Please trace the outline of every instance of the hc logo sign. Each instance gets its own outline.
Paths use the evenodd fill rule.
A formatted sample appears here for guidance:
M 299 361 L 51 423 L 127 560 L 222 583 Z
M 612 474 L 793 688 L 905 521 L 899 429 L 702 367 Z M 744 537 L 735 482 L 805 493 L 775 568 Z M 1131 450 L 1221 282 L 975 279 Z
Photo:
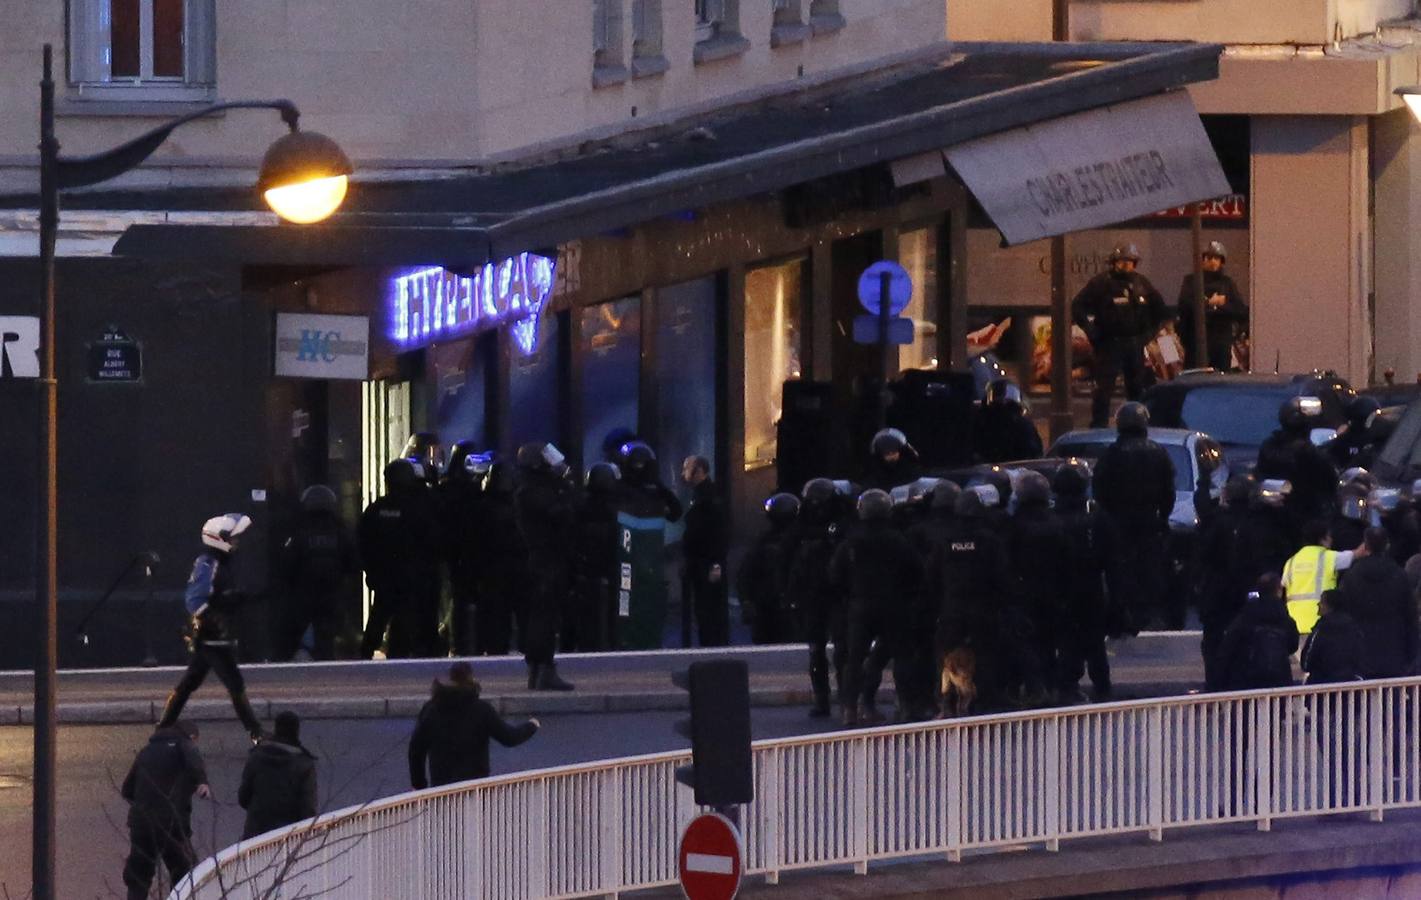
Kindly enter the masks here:
M 312 362 L 323 361 L 329 363 L 334 362 L 337 357 L 333 347 L 341 341 L 341 333 L 333 331 L 323 332 L 319 330 L 309 329 L 301 329 L 297 360 L 303 362 Z

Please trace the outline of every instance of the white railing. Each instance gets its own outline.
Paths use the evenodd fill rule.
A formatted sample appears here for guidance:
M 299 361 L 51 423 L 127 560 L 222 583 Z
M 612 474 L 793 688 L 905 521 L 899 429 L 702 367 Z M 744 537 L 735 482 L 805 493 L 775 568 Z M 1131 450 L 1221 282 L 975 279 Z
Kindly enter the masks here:
M 756 801 L 742 810 L 747 872 L 775 880 L 782 871 L 851 863 L 862 873 L 874 859 L 940 855 L 956 860 L 965 852 L 1033 843 L 1057 850 L 1061 840 L 1091 835 L 1146 834 L 1159 841 L 1167 828 L 1249 821 L 1266 831 L 1273 819 L 1331 812 L 1365 812 L 1379 820 L 1385 810 L 1421 806 L 1421 678 L 1241 693 L 1200 695 L 1009 714 L 760 742 L 755 745 Z M 238 845 L 207 861 L 172 895 L 177 898 L 326 896 L 336 898 L 533 898 L 601 895 L 675 884 L 677 838 L 698 807 L 673 775 L 690 753 L 673 752 L 539 771 L 392 797 Z M 284 890 L 270 890 L 281 872 Z

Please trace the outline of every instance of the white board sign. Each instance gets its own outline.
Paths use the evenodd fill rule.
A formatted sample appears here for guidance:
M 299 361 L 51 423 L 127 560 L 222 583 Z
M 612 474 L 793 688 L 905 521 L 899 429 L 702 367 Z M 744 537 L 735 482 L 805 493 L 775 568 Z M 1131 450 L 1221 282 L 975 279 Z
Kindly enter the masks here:
M 40 321 L 38 317 L 22 316 L 0 316 L 0 378 L 38 378 L 40 374 L 39 350 L 40 346 Z
M 1169 208 L 1228 194 L 1231 190 L 1189 95 L 1183 90 L 1058 118 L 955 145 L 944 150 L 948 160 L 1011 245 L 1048 237 L 1122 222 Z
M 280 376 L 328 379 L 368 380 L 369 371 L 369 317 L 278 313 L 276 319 L 275 358 L 275 375 Z

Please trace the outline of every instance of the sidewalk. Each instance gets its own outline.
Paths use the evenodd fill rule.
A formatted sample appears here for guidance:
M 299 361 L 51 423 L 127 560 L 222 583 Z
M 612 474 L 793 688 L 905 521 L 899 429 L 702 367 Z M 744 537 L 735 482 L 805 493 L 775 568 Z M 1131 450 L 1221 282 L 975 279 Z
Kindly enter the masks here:
M 748 662 L 753 706 L 809 705 L 811 698 L 806 671 L 807 651 L 799 645 L 569 655 L 559 659 L 559 673 L 578 687 L 573 693 L 533 692 L 526 688 L 526 669 L 519 656 L 470 658 L 485 697 L 504 715 L 616 712 L 684 709 L 688 694 L 671 684 L 671 674 L 698 659 L 729 657 Z M 243 666 L 249 694 L 259 717 L 269 721 L 276 712 L 288 708 L 309 719 L 412 718 L 428 697 L 432 680 L 445 677 L 450 659 L 273 664 Z M 58 714 L 62 724 L 139 724 L 156 722 L 168 693 L 183 669 L 163 667 L 150 669 L 67 670 L 59 674 Z M 1124 698 L 1181 693 L 1198 687 L 1202 679 L 1197 632 L 1146 634 L 1111 647 L 1117 692 Z M 33 722 L 33 678 L 30 672 L 0 672 L 0 725 L 27 725 Z M 234 713 L 217 677 L 211 675 L 184 710 L 185 717 L 201 721 L 229 719 Z M 886 684 L 879 702 L 892 704 L 892 687 Z

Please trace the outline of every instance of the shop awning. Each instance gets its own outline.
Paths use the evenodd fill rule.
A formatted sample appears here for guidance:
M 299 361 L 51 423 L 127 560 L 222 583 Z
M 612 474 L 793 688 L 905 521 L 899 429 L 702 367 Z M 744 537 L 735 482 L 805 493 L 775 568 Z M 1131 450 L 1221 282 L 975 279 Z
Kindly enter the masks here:
M 375 181 L 353 187 L 346 210 L 322 226 L 253 226 L 133 225 L 115 245 L 116 255 L 218 259 L 256 264 L 331 265 L 471 265 L 633 225 L 876 165 L 911 172 L 902 162 L 944 151 L 1010 242 L 1107 222 L 1228 192 L 1199 124 L 1180 87 L 1217 77 L 1221 46 L 1188 44 L 944 44 L 893 66 L 861 72 L 577 147 L 568 153 L 417 179 Z M 254 190 L 167 189 L 79 194 L 66 198 L 66 209 L 252 210 L 260 202 Z M 1126 196 L 1152 169 L 1155 182 L 1167 175 L 1170 185 L 1139 191 L 1145 210 Z M 1049 211 L 1029 206 L 1036 181 L 1048 188 Z M 1112 193 L 1109 166 L 1126 166 Z M 1181 135 L 1192 141 L 1176 162 Z

